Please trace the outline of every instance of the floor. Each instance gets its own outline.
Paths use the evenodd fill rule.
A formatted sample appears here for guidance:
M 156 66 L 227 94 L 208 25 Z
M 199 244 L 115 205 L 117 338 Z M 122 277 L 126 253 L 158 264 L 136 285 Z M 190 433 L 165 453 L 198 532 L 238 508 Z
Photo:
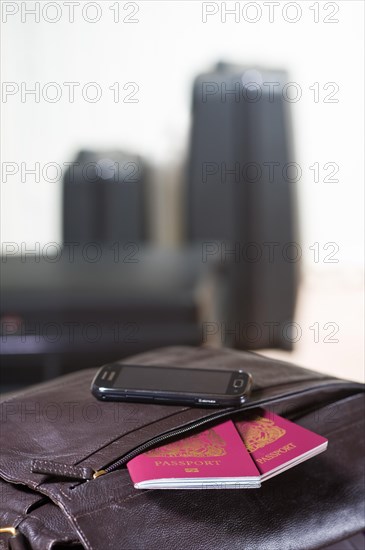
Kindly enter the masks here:
M 364 362 L 364 274 L 363 269 L 358 267 L 343 269 L 332 264 L 324 269 L 320 268 L 309 270 L 302 279 L 300 287 L 295 321 L 298 325 L 298 332 L 300 336 L 295 344 L 292 353 L 278 350 L 264 350 L 260 352 L 264 355 L 290 361 L 302 366 L 340 377 L 346 378 L 361 382 L 365 381 Z

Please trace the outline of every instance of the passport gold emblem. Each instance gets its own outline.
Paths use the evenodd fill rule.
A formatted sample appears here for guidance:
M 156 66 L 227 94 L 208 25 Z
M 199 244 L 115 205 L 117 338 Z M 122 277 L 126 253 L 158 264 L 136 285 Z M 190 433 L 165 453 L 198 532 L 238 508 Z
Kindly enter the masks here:
M 246 447 L 249 452 L 253 452 L 274 442 L 285 435 L 286 430 L 276 425 L 274 421 L 263 417 L 257 417 L 249 423 L 245 425 L 240 425 L 239 430 L 242 435 Z
M 176 457 L 201 457 L 222 456 L 226 455 L 225 442 L 221 436 L 212 429 L 208 429 L 203 433 L 194 435 L 189 437 L 146 452 L 147 455 L 153 457 L 167 457 L 171 458 Z

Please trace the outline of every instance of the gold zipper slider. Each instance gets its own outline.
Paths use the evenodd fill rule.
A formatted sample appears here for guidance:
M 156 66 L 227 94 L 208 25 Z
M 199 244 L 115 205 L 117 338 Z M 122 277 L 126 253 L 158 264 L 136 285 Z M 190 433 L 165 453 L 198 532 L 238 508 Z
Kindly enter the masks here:
M 102 469 L 100 470 L 95 471 L 93 475 L 93 479 L 95 479 L 107 473 L 106 470 Z
M 12 534 L 10 535 L 15 536 L 16 536 L 18 532 L 14 527 L 10 527 L 10 526 L 8 527 L 4 527 L 0 528 L 0 533 Z
M 14 527 L 10 526 L 0 527 L 0 534 L 6 534 L 10 535 L 8 542 L 9 548 L 13 549 L 24 550 L 29 548 L 27 541 L 23 534 Z

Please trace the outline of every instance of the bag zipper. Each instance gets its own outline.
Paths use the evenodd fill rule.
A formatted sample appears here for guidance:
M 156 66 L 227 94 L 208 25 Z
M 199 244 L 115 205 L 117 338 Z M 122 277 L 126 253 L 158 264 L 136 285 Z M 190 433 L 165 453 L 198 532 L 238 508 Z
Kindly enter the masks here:
M 95 471 L 93 475 L 93 480 L 100 476 L 114 471 L 118 469 L 133 458 L 153 446 L 165 440 L 185 433 L 220 418 L 230 415 L 231 413 L 242 409 L 231 408 L 224 411 L 219 412 L 189 424 L 183 427 L 166 433 L 156 437 L 141 445 L 128 453 L 106 468 Z
M 54 475 L 80 481 L 89 481 L 116 470 L 133 458 L 153 446 L 165 440 L 193 430 L 193 429 L 227 416 L 235 412 L 242 411 L 242 408 L 238 409 L 232 407 L 206 417 L 197 421 L 194 421 L 180 428 L 170 431 L 155 437 L 140 445 L 106 467 L 95 471 L 92 468 L 66 465 L 53 461 L 48 460 L 36 459 L 32 461 L 32 472 L 49 475 Z
M 313 390 L 313 388 L 306 388 L 305 390 L 301 390 L 294 392 L 288 393 L 278 398 L 277 396 L 267 399 L 256 400 L 254 404 L 248 402 L 239 408 L 232 407 L 208 416 L 202 419 L 193 422 L 185 426 L 162 434 L 142 444 L 126 454 L 105 468 L 94 471 L 92 478 L 95 479 L 101 476 L 112 472 L 123 466 L 129 461 L 140 454 L 146 451 L 150 448 L 166 440 L 186 433 L 204 425 L 226 417 L 232 417 L 243 411 L 268 405 L 273 402 L 277 403 L 285 399 L 298 395 L 304 394 Z M 333 382 L 324 387 L 338 384 Z
M 190 432 L 195 429 L 223 418 L 232 417 L 246 410 L 268 405 L 273 402 L 278 403 L 289 398 L 311 392 L 314 388 L 310 387 L 303 390 L 299 390 L 280 396 L 282 397 L 274 396 L 272 398 L 257 400 L 253 403 L 248 402 L 239 408 L 231 407 L 209 415 L 199 420 L 190 423 L 184 426 L 157 436 L 138 446 L 104 468 L 97 470 L 87 467 L 73 466 L 61 464 L 53 461 L 36 459 L 32 463 L 32 471 L 36 473 L 59 476 L 78 481 L 89 481 L 114 471 L 125 465 L 130 460 L 154 446 L 168 439 Z M 339 379 L 323 386 L 326 387 L 338 385 Z M 350 382 L 350 386 L 354 385 Z

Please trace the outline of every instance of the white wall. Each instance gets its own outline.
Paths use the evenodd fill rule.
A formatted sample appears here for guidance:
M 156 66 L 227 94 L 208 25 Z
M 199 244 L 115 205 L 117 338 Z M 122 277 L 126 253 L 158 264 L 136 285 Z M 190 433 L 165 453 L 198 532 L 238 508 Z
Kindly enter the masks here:
M 41 98 L 38 104 L 29 95 L 23 102 L 20 93 L 2 98 L 2 167 L 19 169 L 15 175 L 4 178 L 1 191 L 1 237 L 3 245 L 13 242 L 16 249 L 23 242 L 30 248 L 61 240 L 61 181 L 38 181 L 28 174 L 21 182 L 21 162 L 29 169 L 38 162 L 42 170 L 49 162 L 64 166 L 80 147 L 123 149 L 141 153 L 155 168 L 150 193 L 157 216 L 156 239 L 166 244 L 178 239 L 178 229 L 171 226 L 178 209 L 174 175 L 186 149 L 190 119 L 191 85 L 195 75 L 206 70 L 218 60 L 288 69 L 290 79 L 299 85 L 303 96 L 292 107 L 297 160 L 304 172 L 299 187 L 304 268 L 296 318 L 303 334 L 289 359 L 321 371 L 359 380 L 363 379 L 363 278 L 360 266 L 363 260 L 363 77 L 363 2 L 350 0 L 333 2 L 308 0 L 293 2 L 252 2 L 202 3 L 198 1 L 90 2 L 80 0 L 75 2 L 2 2 L 2 79 L 6 83 L 32 88 L 37 81 L 42 89 L 48 82 L 56 82 L 63 94 L 59 102 L 51 103 Z M 122 90 L 127 82 L 138 83 L 137 103 L 114 102 L 110 86 L 119 81 L 122 98 L 133 89 Z M 85 102 L 79 90 L 90 82 L 98 82 L 103 97 L 96 103 Z M 113 22 L 113 7 L 119 6 L 121 21 L 138 6 L 137 23 Z M 323 171 L 323 165 L 332 162 L 339 166 L 338 182 L 322 182 L 331 170 Z M 70 103 L 65 82 L 79 82 L 74 103 Z M 338 326 L 334 346 L 328 343 L 328 328 Z M 315 182 L 311 168 L 317 162 L 322 168 L 319 182 Z M 41 11 L 39 23 L 25 11 L 38 6 Z M 226 22 L 222 21 L 225 7 L 239 10 L 237 17 L 228 14 Z M 324 97 L 337 88 L 335 103 L 324 102 Z M 314 91 L 309 88 L 317 81 L 320 92 L 319 100 L 314 102 Z M 202 22 L 203 9 L 217 12 Z M 324 257 L 334 251 L 335 264 L 326 262 Z M 74 23 L 68 22 L 71 3 L 75 10 Z M 282 357 L 288 353 L 270 350 L 264 353 Z M 85 20 L 94 18 L 98 10 L 100 20 L 94 24 Z M 313 326 L 317 323 L 321 334 L 314 338 Z M 298 22 L 287 22 L 300 14 Z M 54 174 L 51 169 L 46 176 L 50 180 Z M 55 23 L 46 22 L 57 17 L 61 19 Z M 257 22 L 251 22 L 261 11 Z M 325 250 L 326 243 L 335 243 Z
M 222 22 L 223 9 L 235 7 L 235 2 L 211 3 L 207 9 L 198 1 L 178 2 L 150 1 L 138 2 L 138 12 L 133 17 L 138 23 L 114 22 L 111 8 L 116 2 L 96 2 L 101 21 L 93 24 L 82 18 L 82 7 L 87 18 L 93 19 L 98 11 L 88 2 L 75 2 L 75 22 L 70 23 L 67 2 L 49 2 L 47 11 L 42 13 L 46 2 L 40 2 L 40 22 L 25 11 L 35 7 L 36 2 L 2 2 L 3 33 L 2 44 L 2 77 L 5 82 L 25 83 L 30 88 L 38 81 L 42 87 L 49 82 L 58 82 L 63 92 L 60 102 L 50 103 L 42 99 L 38 104 L 29 95 L 23 103 L 20 93 L 2 99 L 2 162 L 26 163 L 28 168 L 38 161 L 42 167 L 49 162 L 63 163 L 69 161 L 78 147 L 119 148 L 140 152 L 154 164 L 172 162 L 185 148 L 189 125 L 191 85 L 193 77 L 220 59 L 251 65 L 286 68 L 291 78 L 302 88 L 302 99 L 292 105 L 298 161 L 303 169 L 300 193 L 305 259 L 311 263 L 314 254 L 308 247 L 313 243 L 337 242 L 340 248 L 337 258 L 344 264 L 360 263 L 362 255 L 362 238 L 363 166 L 360 160 L 364 144 L 362 130 L 363 108 L 363 3 L 359 1 L 321 2 L 282 2 L 275 7 L 274 21 L 270 23 L 269 8 L 265 2 L 238 2 L 240 16 L 227 15 L 227 22 Z M 60 197 L 60 182 L 36 181 L 30 174 L 22 184 L 18 175 L 8 176 L 2 187 L 2 242 L 44 243 L 61 240 Z M 315 183 L 310 168 L 316 162 L 323 166 L 327 162 L 335 162 L 339 167 L 339 183 Z M 138 103 L 114 103 L 110 86 L 119 81 L 123 95 L 132 89 L 122 90 L 125 82 L 135 82 L 139 85 Z M 99 82 L 103 95 L 99 103 L 89 103 L 82 98 L 80 88 L 90 81 Z M 339 103 L 325 103 L 321 100 L 333 89 L 322 90 L 327 82 L 335 82 L 339 89 L 334 97 Z M 68 92 L 63 82 L 79 82 L 74 104 L 68 101 Z M 126 18 L 134 9 L 134 3 L 119 2 L 120 18 Z M 320 102 L 314 102 L 314 92 L 308 88 L 316 82 L 320 85 Z M 202 23 L 203 9 L 219 10 Z M 300 9 L 301 17 L 295 24 L 285 21 L 294 17 Z M 323 18 L 338 19 L 338 23 L 324 23 Z M 315 9 L 319 9 L 319 23 L 314 23 Z M 248 22 L 256 17 L 261 9 L 262 15 L 256 23 Z M 45 21 L 57 17 L 61 18 L 56 24 Z M 6 14 L 19 9 L 13 16 Z

